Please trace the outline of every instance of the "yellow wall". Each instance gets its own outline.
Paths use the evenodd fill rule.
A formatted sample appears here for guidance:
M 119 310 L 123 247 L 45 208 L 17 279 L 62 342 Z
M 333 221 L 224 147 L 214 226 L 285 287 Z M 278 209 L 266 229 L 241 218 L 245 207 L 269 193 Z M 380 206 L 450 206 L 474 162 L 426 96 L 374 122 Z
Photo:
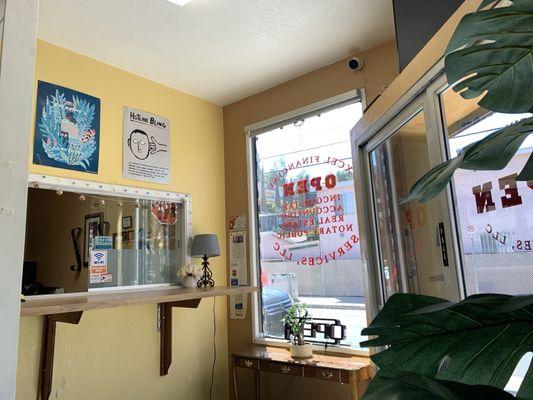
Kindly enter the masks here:
M 34 165 L 30 165 L 30 172 L 104 182 L 190 193 L 193 200 L 193 233 L 217 232 L 223 253 L 212 261 L 216 283 L 224 284 L 226 280 L 225 255 L 224 152 L 222 109 L 215 105 L 105 64 L 42 41 L 38 41 L 35 78 L 71 88 L 101 98 L 101 137 L 99 175 L 94 175 Z M 159 377 L 159 336 L 156 327 L 156 305 L 146 305 L 85 312 L 79 326 L 59 325 L 57 332 L 54 377 L 52 399 L 83 400 L 206 399 L 208 395 L 213 351 L 212 299 L 204 299 L 197 310 L 174 310 L 173 362 L 168 377 Z M 122 120 L 124 105 L 156 113 L 171 120 L 172 182 L 168 185 L 153 185 L 121 178 Z M 17 400 L 36 400 L 41 334 L 41 317 L 25 317 L 21 319 L 17 388 Z M 227 327 L 226 298 L 217 298 L 216 305 L 218 331 L 216 338 L 218 355 L 215 376 L 214 399 L 226 399 L 228 390 Z
M 347 60 L 343 60 L 309 73 L 270 89 L 224 107 L 224 113 L 226 184 L 226 212 L 228 216 L 237 215 L 248 215 L 246 144 L 244 127 L 338 95 L 356 89 L 366 88 L 367 104 L 371 103 L 397 75 L 399 69 L 395 42 L 391 41 L 358 54 L 364 61 L 365 66 L 361 75 L 347 68 Z M 266 376 L 263 381 L 266 399 L 276 399 L 285 393 L 288 399 L 297 393 L 299 398 L 317 398 L 324 397 L 342 400 L 350 398 L 348 388 L 336 385 L 295 381 L 288 377 Z M 249 311 L 246 320 L 229 320 L 229 352 L 241 351 L 252 345 L 252 319 Z M 245 384 L 252 382 L 249 371 L 239 371 L 239 380 L 242 391 L 239 398 L 249 398 L 253 389 Z

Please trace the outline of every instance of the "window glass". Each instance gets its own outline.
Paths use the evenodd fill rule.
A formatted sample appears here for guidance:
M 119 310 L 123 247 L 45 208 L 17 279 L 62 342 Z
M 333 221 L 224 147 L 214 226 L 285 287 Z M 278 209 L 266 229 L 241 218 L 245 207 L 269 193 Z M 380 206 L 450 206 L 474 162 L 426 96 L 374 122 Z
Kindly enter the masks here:
M 452 299 L 458 297 L 457 279 L 451 265 L 446 234 L 450 227 L 446 225 L 446 213 L 435 199 L 426 203 L 415 201 L 404 203 L 403 199 L 407 197 L 413 184 L 431 168 L 428 151 L 428 140 L 424 112 L 420 111 L 413 116 L 386 140 L 370 152 L 370 165 L 374 198 L 375 219 L 377 224 L 379 253 L 385 299 L 398 292 L 410 292 Z
M 351 162 L 350 129 L 362 114 L 361 103 L 353 103 L 261 134 L 255 137 L 260 259 L 259 268 L 262 290 L 262 331 L 266 337 L 280 338 L 284 335 L 282 319 L 285 312 L 292 304 L 299 302 L 307 304 L 312 318 L 338 318 L 347 328 L 347 339 L 341 344 L 358 348 L 361 329 L 367 325 L 364 300 L 364 288 L 362 276 L 353 179 L 354 173 Z
M 386 299 L 396 293 L 402 292 L 402 283 L 400 275 L 400 256 L 398 252 L 397 233 L 398 226 L 394 213 L 394 200 L 392 192 L 392 177 L 389 160 L 390 156 L 387 144 L 383 144 L 370 153 L 370 162 L 372 173 L 372 183 L 374 195 L 375 213 L 377 227 L 382 278 Z
M 458 229 L 460 234 L 463 264 L 467 294 L 492 293 L 521 294 L 530 292 L 533 285 L 533 216 L 530 210 L 533 203 L 533 182 L 517 182 L 516 177 L 530 156 L 533 148 L 533 137 L 529 136 L 507 166 L 503 170 L 486 171 L 457 170 L 452 181 L 457 204 Z M 506 114 L 492 113 L 479 107 L 476 99 L 466 101 L 450 88 L 440 96 L 449 139 L 450 156 L 454 157 L 466 146 L 483 138 L 500 128 L 530 116 L 530 114 Z
M 91 289 L 172 283 L 177 282 L 176 271 L 185 262 L 182 251 L 183 205 L 175 202 L 90 195 L 35 188 L 29 188 L 26 239 L 23 291 L 29 294 L 43 294 L 86 291 Z

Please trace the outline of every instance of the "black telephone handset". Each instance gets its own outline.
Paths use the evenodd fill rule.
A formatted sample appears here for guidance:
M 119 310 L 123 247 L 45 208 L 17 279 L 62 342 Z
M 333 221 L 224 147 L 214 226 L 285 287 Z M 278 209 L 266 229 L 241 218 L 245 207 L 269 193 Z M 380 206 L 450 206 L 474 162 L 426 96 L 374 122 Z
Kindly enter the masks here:
M 76 272 L 80 272 L 82 268 L 82 261 L 81 257 L 78 243 L 78 239 L 82 231 L 82 228 L 78 227 L 71 229 L 71 236 L 75 254 L 76 260 L 76 265 L 72 265 L 70 268 L 71 270 Z

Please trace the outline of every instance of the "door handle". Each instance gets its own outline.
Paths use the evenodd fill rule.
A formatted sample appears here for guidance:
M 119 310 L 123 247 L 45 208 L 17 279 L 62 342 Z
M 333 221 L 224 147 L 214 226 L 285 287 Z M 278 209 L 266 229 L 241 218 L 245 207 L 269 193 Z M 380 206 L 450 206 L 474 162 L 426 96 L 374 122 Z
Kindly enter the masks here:
M 439 242 L 440 244 L 442 258 L 443 264 L 445 267 L 449 267 L 449 258 L 447 248 L 446 236 L 444 223 L 440 222 L 438 225 Z
M 291 370 L 292 369 L 288 366 L 282 365 L 280 368 L 282 373 L 284 374 L 288 374 Z
M 333 376 L 333 372 L 331 371 L 322 371 L 322 374 L 321 374 L 324 379 L 328 379 L 328 380 L 332 378 Z

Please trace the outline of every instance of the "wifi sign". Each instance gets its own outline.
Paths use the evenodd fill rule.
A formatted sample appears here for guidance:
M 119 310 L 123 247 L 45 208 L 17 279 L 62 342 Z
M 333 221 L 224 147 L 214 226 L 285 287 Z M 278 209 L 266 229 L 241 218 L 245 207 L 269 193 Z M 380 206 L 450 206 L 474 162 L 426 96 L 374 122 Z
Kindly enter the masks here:
M 91 251 L 91 266 L 105 266 L 107 263 L 107 252 L 103 251 Z

